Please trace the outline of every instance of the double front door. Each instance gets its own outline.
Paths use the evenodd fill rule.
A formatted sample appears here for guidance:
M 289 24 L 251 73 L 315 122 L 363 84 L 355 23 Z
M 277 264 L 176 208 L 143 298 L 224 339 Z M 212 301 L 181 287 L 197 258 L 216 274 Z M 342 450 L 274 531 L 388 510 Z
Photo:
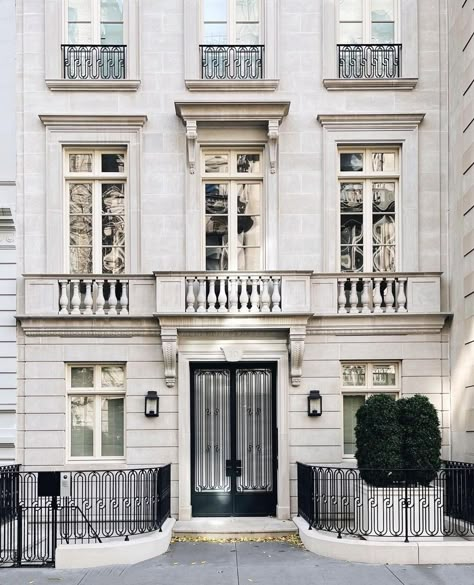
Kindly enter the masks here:
M 191 373 L 192 499 L 193 516 L 263 516 L 276 514 L 276 479 L 277 445 L 275 388 L 276 370 L 273 364 L 206 364 L 191 365 Z

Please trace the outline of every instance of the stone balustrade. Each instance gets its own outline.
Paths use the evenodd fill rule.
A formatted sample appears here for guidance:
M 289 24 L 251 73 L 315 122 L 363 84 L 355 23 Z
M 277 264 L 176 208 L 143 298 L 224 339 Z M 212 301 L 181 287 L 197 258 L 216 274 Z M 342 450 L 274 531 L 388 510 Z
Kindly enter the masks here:
M 381 276 L 372 277 L 366 276 L 351 275 L 338 278 L 338 313 L 360 314 L 381 313 L 407 313 L 407 297 L 406 293 L 407 281 L 407 277 Z
M 59 279 L 59 315 L 105 315 L 112 316 L 129 314 L 128 307 L 129 302 L 128 297 L 128 280 L 123 280 L 119 278 L 89 279 Z

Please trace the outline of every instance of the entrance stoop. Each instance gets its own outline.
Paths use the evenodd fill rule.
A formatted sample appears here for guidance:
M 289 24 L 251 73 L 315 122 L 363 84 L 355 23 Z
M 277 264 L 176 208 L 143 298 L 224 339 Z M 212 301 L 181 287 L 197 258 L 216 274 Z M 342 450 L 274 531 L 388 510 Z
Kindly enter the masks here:
M 231 538 L 248 538 L 252 537 L 259 538 L 285 536 L 297 533 L 297 529 L 292 520 L 282 520 L 272 517 L 200 517 L 185 521 L 177 521 L 174 527 L 173 532 L 174 536 L 186 536 L 205 537 L 210 539 Z

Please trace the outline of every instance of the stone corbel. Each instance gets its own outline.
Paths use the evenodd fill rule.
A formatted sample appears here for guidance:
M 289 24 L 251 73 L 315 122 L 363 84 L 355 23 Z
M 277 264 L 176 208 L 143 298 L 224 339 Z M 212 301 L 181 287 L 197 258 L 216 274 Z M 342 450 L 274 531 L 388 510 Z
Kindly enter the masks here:
M 177 328 L 162 328 L 161 333 L 162 346 L 164 359 L 164 363 L 165 379 L 167 387 L 174 387 L 176 382 L 177 372 Z
M 268 122 L 268 139 L 269 149 L 270 167 L 270 171 L 273 175 L 276 171 L 277 153 L 278 142 L 279 136 L 279 120 L 275 119 L 270 119 Z
M 294 387 L 300 386 L 301 382 L 304 351 L 304 346 L 306 334 L 306 327 L 291 327 L 289 334 L 289 346 L 290 372 L 291 382 Z
M 190 174 L 194 174 L 196 165 L 196 154 L 197 130 L 197 120 L 186 120 L 186 132 L 187 146 L 188 162 Z

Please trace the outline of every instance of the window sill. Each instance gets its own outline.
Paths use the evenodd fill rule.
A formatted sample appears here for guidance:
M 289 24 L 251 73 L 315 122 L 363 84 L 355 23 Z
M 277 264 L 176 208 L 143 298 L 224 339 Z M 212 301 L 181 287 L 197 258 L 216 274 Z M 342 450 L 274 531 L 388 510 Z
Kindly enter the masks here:
M 364 90 L 412 90 L 417 86 L 418 78 L 381 79 L 341 79 L 323 79 L 323 84 L 326 89 L 330 91 L 353 90 L 359 91 Z
M 52 91 L 137 91 L 141 84 L 140 80 L 75 80 L 53 79 L 47 79 L 46 82 L 47 87 Z
M 186 87 L 190 91 L 265 91 L 275 91 L 278 87 L 279 83 L 279 79 L 263 79 L 261 80 L 185 80 Z

